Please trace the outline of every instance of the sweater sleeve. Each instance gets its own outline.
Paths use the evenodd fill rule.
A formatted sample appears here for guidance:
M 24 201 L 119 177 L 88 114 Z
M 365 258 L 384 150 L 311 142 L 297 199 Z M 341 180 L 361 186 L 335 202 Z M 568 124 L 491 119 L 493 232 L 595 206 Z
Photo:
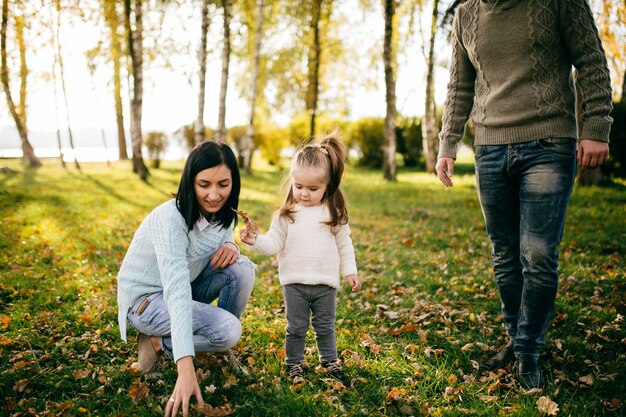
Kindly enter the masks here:
M 281 219 L 277 213 L 273 218 L 268 232 L 264 235 L 258 235 L 256 241 L 255 245 L 249 246 L 253 251 L 266 255 L 273 255 L 281 252 L 284 248 L 287 235 L 287 221 Z
M 439 135 L 440 142 L 438 158 L 445 157 L 456 158 L 458 143 L 463 137 L 466 123 L 468 119 L 473 105 L 474 95 L 474 84 L 476 76 L 476 72 L 462 41 L 462 21 L 470 17 L 462 15 L 462 10 L 458 9 L 453 21 L 452 42 L 452 52 L 450 68 L 450 77 L 448 85 L 446 100 L 443 116 L 442 129 Z
M 189 241 L 186 224 L 176 209 L 172 211 L 162 210 L 151 219 L 150 227 L 151 231 L 150 235 L 155 252 L 163 288 L 164 300 L 170 317 L 174 362 L 185 356 L 194 356 L 192 321 L 192 298 L 190 282 L 190 274 L 186 254 Z
M 581 104 L 583 125 L 580 138 L 608 142 L 612 119 L 610 115 L 612 108 L 612 96 L 609 70 L 600 38 L 587 0 L 559 0 L 560 26 L 565 45 L 570 55 L 572 62 L 578 73 L 576 83 L 581 92 L 582 100 Z
M 340 267 L 342 276 L 345 277 L 349 275 L 357 275 L 357 267 L 355 257 L 355 250 L 350 235 L 350 228 L 348 224 L 344 224 L 335 236 L 335 237 L 340 259 Z

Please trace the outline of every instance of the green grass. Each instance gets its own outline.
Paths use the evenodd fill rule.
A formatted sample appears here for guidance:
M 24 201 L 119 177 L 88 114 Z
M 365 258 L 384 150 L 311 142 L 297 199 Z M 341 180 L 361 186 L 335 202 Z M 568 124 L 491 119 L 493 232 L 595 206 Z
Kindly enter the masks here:
M 549 383 L 541 394 L 529 395 L 516 387 L 512 373 L 485 374 L 475 371 L 472 361 L 480 361 L 505 343 L 487 241 L 470 165 L 458 169 L 453 189 L 444 189 L 432 175 L 401 170 L 397 183 L 385 183 L 380 172 L 349 167 L 345 184 L 363 291 L 352 295 L 347 287 L 340 291 L 338 305 L 338 348 L 353 386 L 339 387 L 316 371 L 309 372 L 306 385 L 293 389 L 282 367 L 285 318 L 275 259 L 247 253 L 258 265 L 256 285 L 243 318 L 244 333 L 235 353 L 249 371 L 249 375 L 238 373 L 218 356 L 198 355 L 197 359 L 204 399 L 215 407 L 230 405 L 238 416 L 392 416 L 401 415 L 464 416 L 539 416 L 537 398 L 547 396 L 560 407 L 559 416 L 619 416 L 625 413 L 626 372 L 625 323 L 626 183 L 607 188 L 574 188 L 561 249 L 561 284 L 555 316 L 543 358 Z M 14 161 L 2 161 L 19 172 L 0 176 L 0 416 L 60 415 L 79 416 L 159 416 L 176 380 L 171 361 L 150 379 L 132 373 L 128 367 L 136 358 L 134 335 L 130 344 L 120 342 L 117 325 L 116 274 L 134 231 L 146 214 L 176 191 L 182 162 L 167 162 L 144 183 L 131 173 L 130 163 L 84 164 L 82 172 L 60 169 L 53 160 L 37 171 L 25 171 Z M 284 173 L 266 168 L 252 175 L 244 175 L 241 206 L 266 230 L 272 213 L 282 201 L 279 185 Z M 313 336 L 309 336 L 307 359 L 315 368 L 318 363 Z

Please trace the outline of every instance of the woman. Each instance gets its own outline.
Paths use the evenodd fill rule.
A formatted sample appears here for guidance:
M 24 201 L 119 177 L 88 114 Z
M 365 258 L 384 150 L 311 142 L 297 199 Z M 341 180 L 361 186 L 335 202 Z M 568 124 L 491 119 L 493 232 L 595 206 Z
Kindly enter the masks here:
M 198 145 L 190 154 L 185 165 L 176 197 L 154 209 L 144 220 L 137 230 L 127 252 L 118 275 L 119 325 L 122 339 L 126 341 L 127 322 L 138 331 L 138 370 L 143 373 L 150 371 L 162 353 L 173 358 L 177 366 L 178 378 L 165 410 L 165 416 L 174 416 L 180 408 L 187 415 L 191 396 L 195 395 L 199 405 L 203 402 L 193 363 L 195 351 L 222 352 L 236 344 L 241 335 L 240 319 L 252 289 L 254 278 L 254 265 L 240 253 L 231 233 L 237 221 L 234 209 L 237 209 L 240 190 L 240 176 L 234 154 L 227 145 L 209 141 Z M 217 299 L 217 307 L 209 305 Z

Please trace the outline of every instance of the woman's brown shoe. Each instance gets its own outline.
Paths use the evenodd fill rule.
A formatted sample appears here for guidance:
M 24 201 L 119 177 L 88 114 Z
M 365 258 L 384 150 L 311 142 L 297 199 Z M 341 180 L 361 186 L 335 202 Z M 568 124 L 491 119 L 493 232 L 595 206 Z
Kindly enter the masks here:
M 143 374 L 149 372 L 156 364 L 162 352 L 161 350 L 156 350 L 151 336 L 146 335 L 140 333 L 138 337 L 138 357 L 137 370 Z

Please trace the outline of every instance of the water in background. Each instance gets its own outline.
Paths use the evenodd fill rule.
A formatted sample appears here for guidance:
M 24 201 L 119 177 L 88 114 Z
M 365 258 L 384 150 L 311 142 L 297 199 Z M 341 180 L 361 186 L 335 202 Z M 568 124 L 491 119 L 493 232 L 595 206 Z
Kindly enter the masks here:
M 118 147 L 111 147 L 107 148 L 101 147 L 76 147 L 76 159 L 80 162 L 100 162 L 115 161 L 119 159 L 118 151 Z M 174 144 L 170 144 L 161 157 L 162 160 L 184 160 L 188 154 L 187 150 Z M 35 156 L 42 158 L 59 158 L 59 148 L 35 148 Z M 0 158 L 22 158 L 22 153 L 21 149 L 0 149 Z M 74 153 L 70 147 L 62 147 L 63 157 L 64 161 L 69 162 L 74 162 Z M 148 160 L 148 152 L 144 149 L 143 154 L 145 160 Z M 127 149 L 128 157 L 132 158 L 132 149 Z

